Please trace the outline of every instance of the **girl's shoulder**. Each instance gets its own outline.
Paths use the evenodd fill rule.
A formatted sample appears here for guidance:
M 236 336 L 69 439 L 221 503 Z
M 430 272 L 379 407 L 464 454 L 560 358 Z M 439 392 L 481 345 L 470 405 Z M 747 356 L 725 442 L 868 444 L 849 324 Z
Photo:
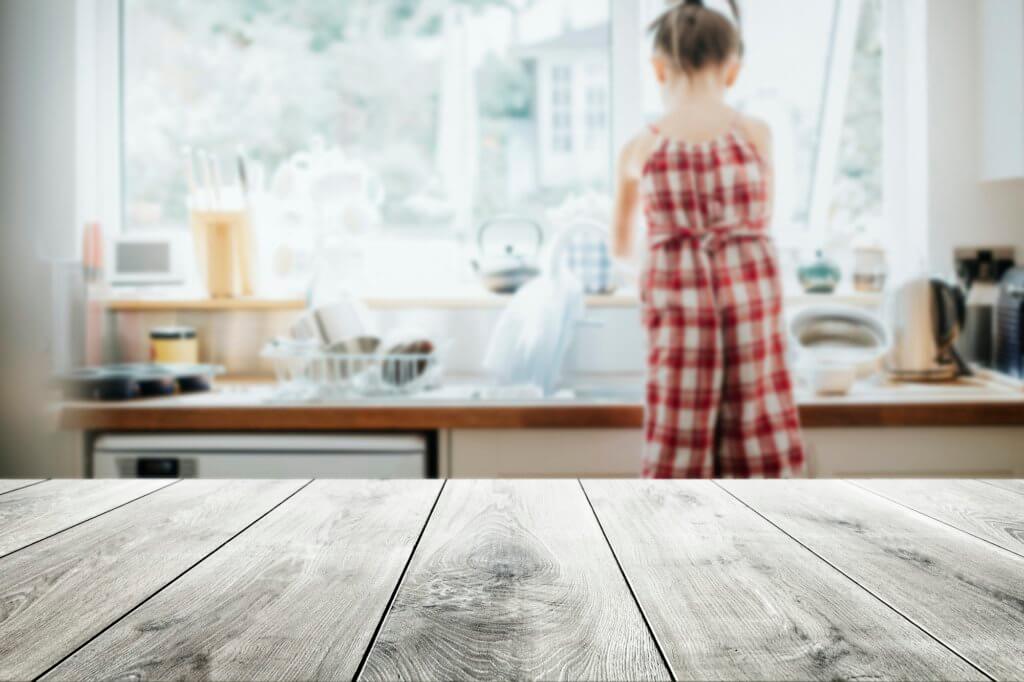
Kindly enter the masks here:
M 772 135 L 770 126 L 763 120 L 759 118 L 736 112 L 735 127 L 755 148 L 762 157 L 770 159 L 772 147 Z
M 651 155 L 655 150 L 662 138 L 656 126 L 645 126 L 624 146 L 620 156 L 620 169 L 627 177 L 638 177 L 643 174 L 643 169 Z

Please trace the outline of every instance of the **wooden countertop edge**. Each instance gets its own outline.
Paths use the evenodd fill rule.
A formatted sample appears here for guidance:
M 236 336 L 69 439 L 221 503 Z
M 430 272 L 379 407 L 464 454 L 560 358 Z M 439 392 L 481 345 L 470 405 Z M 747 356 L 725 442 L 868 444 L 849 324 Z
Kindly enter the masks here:
M 235 431 L 258 432 L 379 430 L 416 431 L 442 429 L 612 429 L 641 428 L 643 424 L 643 407 L 638 405 L 620 405 L 433 407 L 372 406 L 363 408 L 326 406 L 178 407 L 119 407 L 102 405 L 73 405 L 62 408 L 59 422 L 61 429 L 84 431 Z M 1024 426 L 1024 403 L 940 403 L 904 405 L 883 403 L 848 405 L 804 405 L 799 408 L 804 428 L 948 427 Z

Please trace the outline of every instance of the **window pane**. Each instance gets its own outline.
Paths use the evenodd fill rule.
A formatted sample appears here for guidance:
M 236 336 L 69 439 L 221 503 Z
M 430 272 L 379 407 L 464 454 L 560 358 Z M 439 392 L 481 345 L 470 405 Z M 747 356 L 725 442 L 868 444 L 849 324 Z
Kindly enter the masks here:
M 384 227 L 434 235 L 465 231 L 487 216 L 510 210 L 539 217 L 571 195 L 589 189 L 608 192 L 610 167 L 608 100 L 609 4 L 593 0 L 351 0 L 328 2 L 319 0 L 125 0 L 124 129 L 126 226 L 184 228 L 187 223 L 184 147 L 203 148 L 222 158 L 226 172 L 240 145 L 272 171 L 296 153 L 320 146 L 340 149 L 348 159 L 363 165 L 384 188 L 379 220 Z
M 849 242 L 851 238 L 863 237 L 870 240 L 879 240 L 883 208 L 883 165 L 882 142 L 883 131 L 882 86 L 882 0 L 863 0 L 851 70 L 838 157 L 838 166 L 832 202 L 832 239 Z

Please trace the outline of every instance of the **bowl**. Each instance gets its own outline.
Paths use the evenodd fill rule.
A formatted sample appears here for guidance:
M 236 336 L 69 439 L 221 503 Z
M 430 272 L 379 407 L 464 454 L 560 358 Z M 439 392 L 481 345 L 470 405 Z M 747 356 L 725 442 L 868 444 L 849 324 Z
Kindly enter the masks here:
M 820 363 L 810 366 L 807 370 L 811 387 L 817 395 L 828 396 L 839 396 L 849 394 L 858 377 L 857 366 L 848 364 L 840 364 Z

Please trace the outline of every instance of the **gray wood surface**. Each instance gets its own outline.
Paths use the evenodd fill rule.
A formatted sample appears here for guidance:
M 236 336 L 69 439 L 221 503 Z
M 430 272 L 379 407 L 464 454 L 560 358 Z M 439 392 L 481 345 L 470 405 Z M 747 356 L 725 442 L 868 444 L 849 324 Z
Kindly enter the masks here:
M 305 484 L 301 481 L 201 481 L 178 482 L 52 537 L 0 559 L 0 680 L 23 679 L 38 676 L 103 630 Z
M 843 481 L 721 481 L 721 485 L 941 641 L 993 677 L 1017 679 L 1024 676 L 1024 657 L 1020 652 L 1024 626 L 1024 559 Z
M 4 555 L 173 483 L 173 480 L 125 480 L 52 480 L 8 493 L 0 496 L 0 556 Z
M 43 482 L 43 479 L 0 479 L 0 495 L 16 490 Z
M 363 679 L 578 679 L 601 680 L 667 678 L 668 674 L 577 481 L 449 481 L 410 565 L 407 574 L 363 669 Z
M 1018 479 L 988 479 L 983 481 L 984 483 L 1007 490 L 1019 493 L 1024 494 L 1024 480 Z
M 677 679 L 689 680 L 842 679 L 987 679 L 901 616 L 709 481 L 584 481 L 584 487 Z
M 156 680 L 193 678 L 231 680 L 251 679 L 350 680 L 361 661 L 441 487 L 441 481 L 315 481 L 54 670 L 46 679 L 110 679 Z
M 1024 496 L 1002 488 L 990 486 L 980 481 L 966 480 L 879 480 L 850 481 L 854 484 L 877 493 L 891 500 L 1018 554 L 1024 556 Z

